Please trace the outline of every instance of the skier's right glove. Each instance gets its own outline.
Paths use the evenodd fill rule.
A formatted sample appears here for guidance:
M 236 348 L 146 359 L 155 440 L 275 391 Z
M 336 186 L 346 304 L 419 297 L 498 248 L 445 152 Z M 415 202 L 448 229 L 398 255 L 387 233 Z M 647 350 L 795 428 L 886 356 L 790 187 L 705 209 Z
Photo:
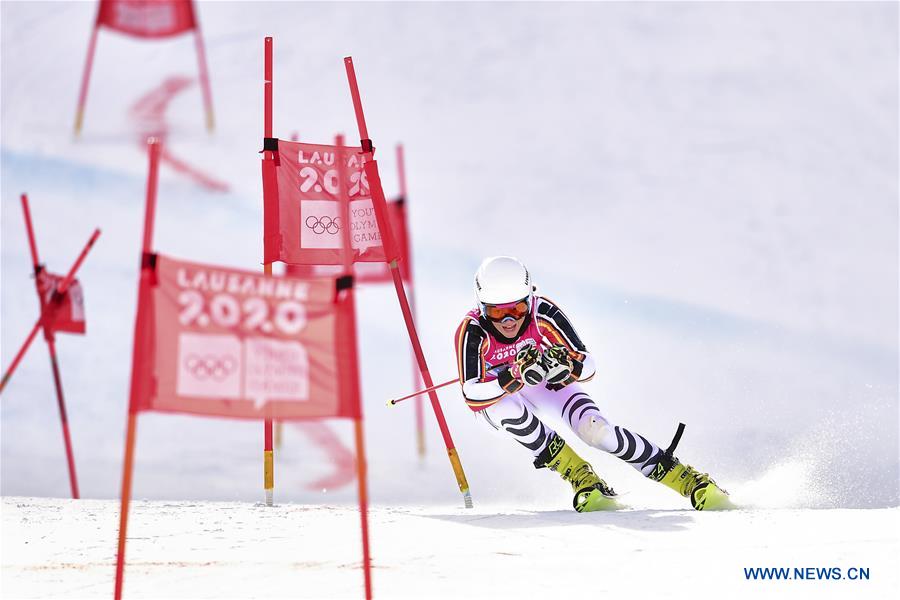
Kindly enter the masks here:
M 526 385 L 531 386 L 535 386 L 541 384 L 544 380 L 547 374 L 541 360 L 541 354 L 535 346 L 526 346 L 517 353 L 514 366 L 512 370 L 514 375 Z

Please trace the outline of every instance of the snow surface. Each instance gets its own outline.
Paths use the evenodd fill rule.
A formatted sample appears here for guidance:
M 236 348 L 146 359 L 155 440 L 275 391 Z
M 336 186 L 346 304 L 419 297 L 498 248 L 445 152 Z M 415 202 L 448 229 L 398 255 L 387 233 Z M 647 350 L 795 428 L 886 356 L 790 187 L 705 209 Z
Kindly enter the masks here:
M 895 531 L 900 522 L 899 509 L 765 510 L 699 514 L 689 510 L 662 511 L 642 510 L 581 515 L 568 510 L 491 506 L 467 510 L 453 505 L 379 507 L 371 512 L 374 595 L 383 598 L 511 598 L 632 596 L 638 598 L 684 598 L 715 594 L 731 598 L 896 598 L 900 577 L 894 560 L 900 551 Z M 130 598 L 356 598 L 362 596 L 361 552 L 357 511 L 343 506 L 290 504 L 269 508 L 248 503 L 138 501 L 132 507 L 124 591 Z M 4 497 L 1 523 L 4 529 L 3 594 L 4 598 L 109 598 L 114 582 L 118 502 L 106 500 L 82 501 Z M 845 576 L 852 567 L 869 569 L 869 580 L 746 581 L 744 567 L 838 567 Z
M 727 560 L 717 584 L 730 593 L 837 594 L 846 584 L 747 584 L 738 570 L 761 558 L 816 567 L 849 543 L 847 560 L 875 567 L 896 554 L 896 510 L 805 510 L 897 507 L 900 502 L 900 448 L 898 444 L 898 5 L 894 3 L 201 3 L 199 9 L 211 72 L 217 129 L 207 136 L 196 82 L 175 94 L 158 122 L 133 107 L 166 84 L 197 76 L 191 38 L 149 43 L 101 32 L 81 139 L 70 135 L 94 4 L 0 2 L 0 363 L 5 369 L 37 315 L 18 196 L 28 191 L 41 257 L 54 271 L 63 271 L 96 225 L 104 232 L 80 273 L 86 296 L 89 335 L 57 341 L 83 497 L 113 500 L 119 493 L 146 165 L 140 138 L 165 126 L 170 151 L 196 171 L 228 186 L 223 193 L 165 165 L 161 173 L 155 247 L 173 256 L 256 269 L 261 259 L 262 39 L 275 36 L 275 129 L 278 136 L 327 142 L 338 132 L 356 135 L 341 57 L 353 55 L 387 194 L 397 193 L 393 144 L 406 147 L 420 335 L 436 381 L 456 377 L 451 335 L 472 301 L 471 276 L 483 255 L 517 254 L 529 265 L 542 291 L 564 307 L 601 366 L 589 389 L 606 416 L 665 446 L 679 421 L 689 424 L 678 455 L 711 473 L 746 506 L 792 509 L 703 516 L 682 512 L 686 502 L 610 457 L 573 442 L 636 511 L 591 517 L 570 514 L 568 486 L 546 471 L 536 472 L 522 449 L 474 420 L 453 386 L 440 397 L 477 505 L 474 514 L 457 511 L 460 500 L 433 417 L 427 416 L 428 455 L 415 456 L 413 405 L 383 406 L 412 386 L 408 345 L 392 289 L 361 289 L 359 311 L 375 559 L 378 584 L 400 595 L 425 588 L 446 563 L 484 570 L 461 581 L 506 596 L 496 569 L 508 574 L 513 586 L 554 579 L 539 548 L 581 548 L 577 559 L 621 575 L 602 589 L 622 594 L 663 567 L 705 580 L 704 560 Z M 276 511 L 255 512 L 261 498 L 261 424 L 143 414 L 139 421 L 134 493 L 138 499 L 188 501 L 212 523 L 224 505 L 243 512 L 249 536 L 224 531 L 215 548 L 268 552 L 243 540 L 262 539 L 250 511 L 277 524 L 279 515 L 314 517 L 295 526 L 315 529 L 326 504 L 351 527 L 355 488 L 344 475 L 352 437 L 348 423 L 323 422 L 345 447 L 335 462 L 309 427 L 286 426 L 276 464 Z M 101 544 L 85 569 L 9 571 L 33 544 L 33 565 L 65 563 L 38 528 L 51 527 L 75 549 L 88 534 L 113 539 L 113 504 L 11 498 L 68 496 L 68 482 L 46 350 L 38 339 L 6 388 L 0 408 L 3 596 L 28 588 L 65 595 L 78 576 L 88 593 L 105 593 L 114 546 Z M 240 591 L 266 565 L 185 575 L 186 594 L 204 594 L 198 579 Z M 143 585 L 140 567 L 130 571 L 129 596 L 178 585 L 150 564 Z M 316 537 L 315 547 L 329 555 L 320 584 L 358 557 L 352 537 L 345 553 Z M 466 550 L 488 548 L 497 535 L 521 555 L 467 562 Z M 576 591 L 575 580 L 603 587 L 604 572 L 572 569 L 554 590 Z M 204 547 L 199 537 L 170 547 L 191 564 L 207 560 L 188 551 Z M 128 552 L 135 565 L 156 560 L 138 538 Z M 733 525 L 714 551 L 698 545 L 723 524 Z M 162 507 L 138 503 L 133 534 Z M 790 527 L 815 532 L 814 543 L 794 545 Z M 166 510 L 193 527 L 189 506 L 173 503 Z M 427 539 L 429 550 L 387 550 Z M 321 573 L 296 570 L 298 587 Z M 884 580 L 846 590 L 861 597 Z M 52 521 L 62 511 L 84 527 Z M 498 523 L 496 527 L 469 526 L 469 519 Z M 309 596 L 328 595 L 330 588 L 313 586 Z M 357 591 L 355 573 L 340 584 Z M 106 525 L 87 525 L 92 510 Z M 639 550 L 657 561 L 631 559 Z M 386 525 L 401 520 L 396 538 Z

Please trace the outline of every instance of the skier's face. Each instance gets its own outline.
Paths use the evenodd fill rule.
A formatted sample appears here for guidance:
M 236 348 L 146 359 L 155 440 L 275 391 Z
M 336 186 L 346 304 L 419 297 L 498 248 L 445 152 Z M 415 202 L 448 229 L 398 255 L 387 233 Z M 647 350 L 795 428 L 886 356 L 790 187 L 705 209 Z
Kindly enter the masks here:
M 512 338 L 517 336 L 525 320 L 525 317 L 515 319 L 509 317 L 500 322 L 495 322 L 494 325 L 502 335 L 508 338 Z

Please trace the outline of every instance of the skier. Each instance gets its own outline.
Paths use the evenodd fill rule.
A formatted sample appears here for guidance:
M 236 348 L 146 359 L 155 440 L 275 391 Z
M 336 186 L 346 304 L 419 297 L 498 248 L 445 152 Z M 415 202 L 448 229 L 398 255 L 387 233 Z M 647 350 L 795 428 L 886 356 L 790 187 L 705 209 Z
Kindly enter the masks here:
M 707 474 L 699 472 L 642 436 L 607 420 L 581 384 L 595 375 L 594 361 L 566 316 L 555 303 L 537 294 L 526 266 L 513 257 L 500 256 L 486 259 L 476 271 L 474 283 L 477 307 L 466 314 L 456 333 L 456 348 L 462 391 L 467 405 L 496 429 L 505 431 L 533 454 L 535 468 L 550 468 L 571 484 L 574 493 L 573 506 L 579 512 L 619 508 L 614 490 L 555 432 L 533 413 L 554 414 L 560 417 L 582 441 L 626 461 L 645 476 L 671 488 L 690 500 L 695 510 L 731 508 L 727 494 Z

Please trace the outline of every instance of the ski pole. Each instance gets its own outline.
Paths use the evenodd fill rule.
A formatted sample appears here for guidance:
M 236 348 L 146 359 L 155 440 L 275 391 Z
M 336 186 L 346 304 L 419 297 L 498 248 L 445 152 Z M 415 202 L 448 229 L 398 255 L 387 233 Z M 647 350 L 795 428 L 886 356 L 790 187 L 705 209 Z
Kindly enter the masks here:
M 452 380 L 423 389 L 403 397 L 389 400 L 387 402 L 387 406 L 393 406 L 402 401 L 418 396 L 422 395 L 457 382 L 459 382 L 459 378 L 457 378 Z
M 400 398 L 392 399 L 387 401 L 387 406 L 393 406 L 400 402 L 432 391 L 452 384 L 460 381 L 460 377 L 452 380 L 429 387 Z M 511 366 L 513 362 L 507 362 L 489 368 L 486 370 L 491 371 Z

